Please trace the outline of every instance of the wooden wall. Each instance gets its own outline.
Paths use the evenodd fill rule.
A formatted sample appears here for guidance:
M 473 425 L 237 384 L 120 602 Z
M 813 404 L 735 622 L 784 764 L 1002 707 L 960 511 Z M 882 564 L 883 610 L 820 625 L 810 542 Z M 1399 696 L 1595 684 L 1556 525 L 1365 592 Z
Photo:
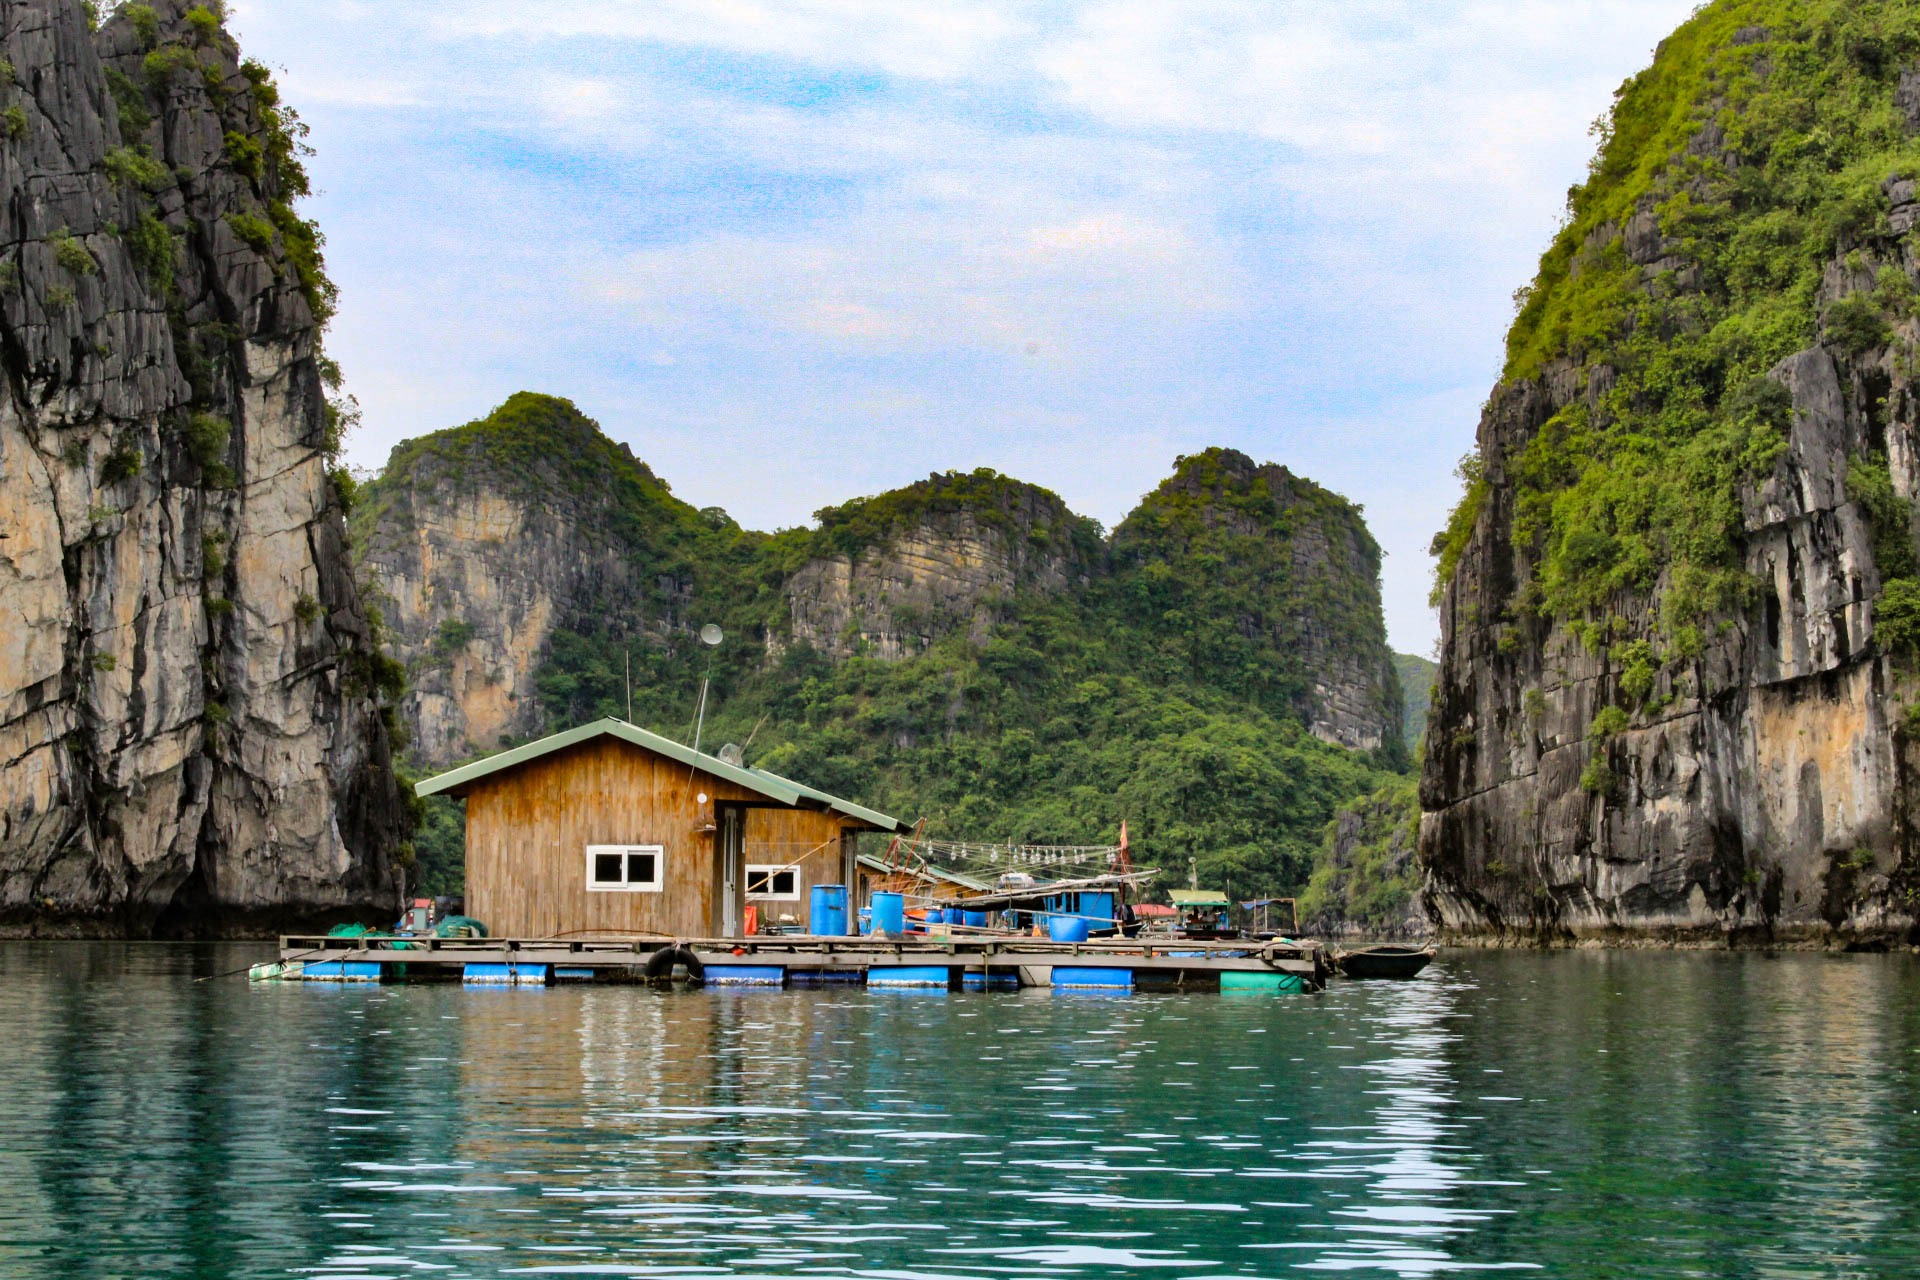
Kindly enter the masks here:
M 716 822 L 715 802 L 766 803 L 760 795 L 617 739 L 600 737 L 473 783 L 467 795 L 466 906 L 496 936 L 535 938 L 589 930 L 619 933 L 652 932 L 684 937 L 710 937 L 714 927 L 713 886 L 717 856 L 715 833 L 701 829 Z M 587 890 L 585 847 L 591 844 L 657 844 L 665 847 L 664 888 L 659 892 L 591 892 Z M 748 837 L 765 813 L 752 810 L 747 816 Z M 709 803 L 696 802 L 703 791 Z
M 798 859 L 797 873 L 798 901 L 758 899 L 750 894 L 745 901 L 758 906 L 762 924 L 778 923 L 781 914 L 791 914 L 799 925 L 809 925 L 810 889 L 817 884 L 844 884 L 841 841 L 850 824 L 832 813 L 813 810 L 757 809 L 747 812 L 744 832 L 745 864 L 785 864 Z M 849 885 L 850 899 L 858 887 Z

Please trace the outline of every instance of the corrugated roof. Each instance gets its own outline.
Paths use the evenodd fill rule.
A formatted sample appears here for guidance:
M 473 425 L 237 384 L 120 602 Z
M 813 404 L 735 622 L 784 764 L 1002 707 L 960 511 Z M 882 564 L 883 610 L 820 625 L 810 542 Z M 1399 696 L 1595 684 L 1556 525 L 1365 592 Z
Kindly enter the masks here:
M 890 866 L 878 856 L 862 854 L 857 859 L 859 865 L 875 871 L 910 875 L 923 873 L 927 876 L 981 892 L 990 891 L 993 887 L 989 882 L 955 870 L 928 865 L 924 867 Z
M 1175 906 L 1184 907 L 1229 906 L 1229 899 L 1223 894 L 1217 891 L 1194 889 L 1177 889 L 1171 889 L 1170 895 Z
M 900 825 L 896 819 L 879 812 L 839 798 L 806 785 L 757 768 L 749 768 L 747 772 L 797 790 L 803 795 L 825 803 L 840 812 L 870 823 L 884 830 L 896 830 Z
M 736 784 L 784 805 L 799 806 L 805 799 L 884 830 L 896 830 L 900 824 L 892 817 L 762 770 L 737 766 L 611 716 L 479 760 L 417 783 L 415 790 L 419 796 L 456 792 L 483 778 L 601 736 L 612 736 Z

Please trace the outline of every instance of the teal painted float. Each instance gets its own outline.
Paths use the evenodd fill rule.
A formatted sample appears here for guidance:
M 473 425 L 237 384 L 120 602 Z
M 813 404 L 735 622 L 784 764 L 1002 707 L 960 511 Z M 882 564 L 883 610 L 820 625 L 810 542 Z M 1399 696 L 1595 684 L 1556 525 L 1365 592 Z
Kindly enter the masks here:
M 1300 993 L 1304 988 L 1301 976 L 1293 974 L 1278 972 L 1238 972 L 1228 971 L 1220 974 L 1220 988 L 1222 992 L 1235 991 L 1245 991 L 1279 993 Z

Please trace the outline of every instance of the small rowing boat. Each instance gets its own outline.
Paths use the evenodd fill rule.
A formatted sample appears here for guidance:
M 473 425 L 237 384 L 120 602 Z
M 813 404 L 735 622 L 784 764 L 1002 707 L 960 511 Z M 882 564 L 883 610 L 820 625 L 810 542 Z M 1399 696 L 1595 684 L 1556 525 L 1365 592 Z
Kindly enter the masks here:
M 1335 964 L 1344 976 L 1357 979 L 1366 978 L 1401 979 L 1415 977 L 1437 956 L 1434 948 L 1393 945 L 1379 945 L 1340 953 L 1335 956 Z

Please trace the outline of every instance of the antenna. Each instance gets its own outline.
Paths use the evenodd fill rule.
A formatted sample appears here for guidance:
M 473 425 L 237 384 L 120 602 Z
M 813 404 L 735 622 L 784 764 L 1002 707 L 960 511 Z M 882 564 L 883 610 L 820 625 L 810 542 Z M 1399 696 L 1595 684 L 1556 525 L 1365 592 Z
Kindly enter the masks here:
M 632 722 L 631 685 L 631 658 L 630 648 L 625 650 L 625 681 L 626 703 L 626 717 L 628 724 Z
M 710 652 L 705 675 L 704 674 L 696 718 L 696 727 L 693 744 L 693 750 L 698 753 L 703 729 L 705 708 L 710 680 L 713 656 Z M 699 640 L 711 649 L 721 643 L 725 635 L 719 626 L 710 623 L 703 625 L 699 632 Z

